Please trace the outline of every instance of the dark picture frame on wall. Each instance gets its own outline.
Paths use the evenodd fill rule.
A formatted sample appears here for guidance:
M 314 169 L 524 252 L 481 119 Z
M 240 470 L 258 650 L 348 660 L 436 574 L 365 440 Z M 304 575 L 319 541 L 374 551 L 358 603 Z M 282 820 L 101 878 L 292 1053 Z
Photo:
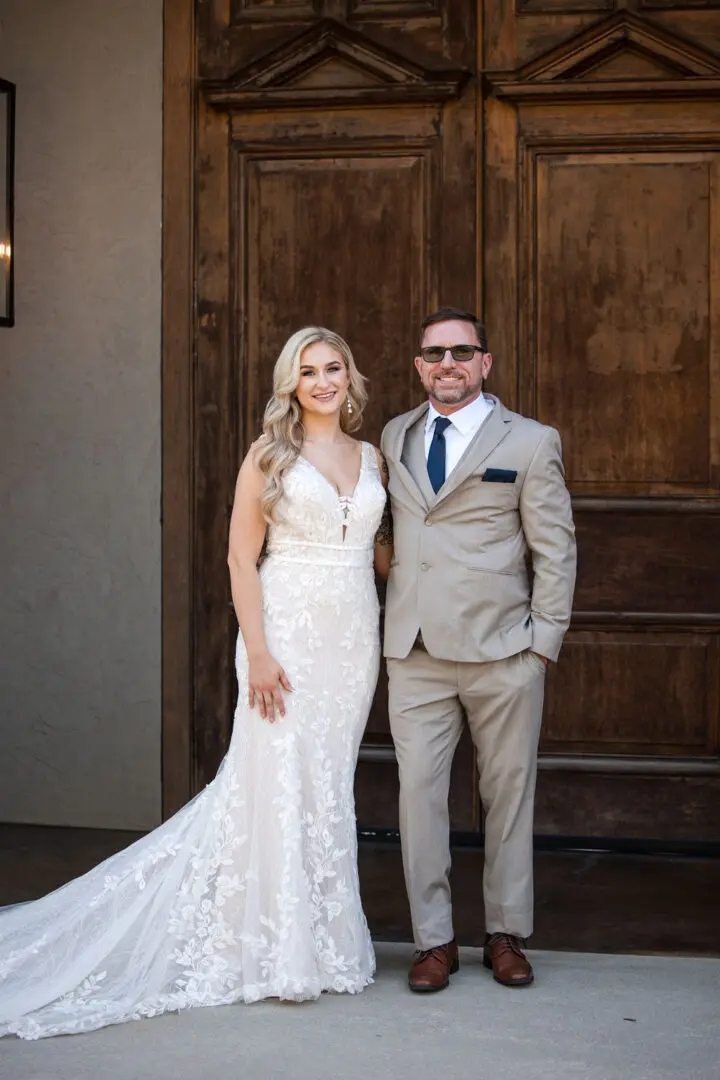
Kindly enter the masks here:
M 16 89 L 15 84 L 0 78 L 0 326 L 11 328 L 14 324 L 14 158 L 15 136 L 15 101 Z

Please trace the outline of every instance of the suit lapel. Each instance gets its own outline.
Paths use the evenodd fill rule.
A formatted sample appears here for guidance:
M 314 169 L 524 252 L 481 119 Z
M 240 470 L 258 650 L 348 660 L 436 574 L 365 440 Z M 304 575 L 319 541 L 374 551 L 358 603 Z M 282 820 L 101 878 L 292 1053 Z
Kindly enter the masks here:
M 479 466 L 508 434 L 512 425 L 512 414 L 508 412 L 497 398 L 492 398 L 494 405 L 493 411 L 484 422 L 459 461 L 446 480 L 433 501 L 437 505 L 452 494 Z
M 408 461 L 416 439 L 412 437 L 419 432 L 421 439 L 421 452 L 424 445 L 424 418 L 427 413 L 428 407 L 427 401 L 407 416 L 407 421 L 399 431 L 393 450 L 393 455 L 398 477 L 420 505 L 426 509 L 430 498 L 434 495 L 425 471 L 426 486 L 423 482 L 423 469 L 417 470 L 415 464 Z M 425 489 L 427 484 L 429 495 Z
M 422 493 L 425 505 L 429 506 L 435 499 L 435 493 L 430 482 L 425 451 L 425 423 L 427 411 L 407 430 L 403 451 L 403 460 Z

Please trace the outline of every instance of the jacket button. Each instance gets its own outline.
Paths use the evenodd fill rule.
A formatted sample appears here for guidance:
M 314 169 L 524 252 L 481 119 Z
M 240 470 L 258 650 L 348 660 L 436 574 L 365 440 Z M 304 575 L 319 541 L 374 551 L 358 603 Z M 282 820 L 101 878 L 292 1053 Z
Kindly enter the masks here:
M 429 564 L 428 564 L 424 562 L 424 563 L 421 564 L 421 570 L 426 571 L 429 569 Z
M 431 517 L 427 517 L 429 518 L 426 518 L 424 523 L 427 527 L 433 524 L 433 520 Z

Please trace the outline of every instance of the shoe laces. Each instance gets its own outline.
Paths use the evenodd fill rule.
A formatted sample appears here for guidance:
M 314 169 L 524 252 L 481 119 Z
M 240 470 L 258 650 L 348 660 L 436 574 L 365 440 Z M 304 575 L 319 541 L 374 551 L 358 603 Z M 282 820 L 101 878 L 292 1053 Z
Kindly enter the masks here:
M 415 963 L 419 963 L 422 962 L 430 957 L 441 961 L 447 958 L 448 948 L 447 944 L 424 950 L 418 950 L 415 954 Z
M 524 959 L 521 948 L 520 939 L 512 935 L 499 933 L 491 935 L 487 946 L 497 946 L 497 954 L 509 951 Z

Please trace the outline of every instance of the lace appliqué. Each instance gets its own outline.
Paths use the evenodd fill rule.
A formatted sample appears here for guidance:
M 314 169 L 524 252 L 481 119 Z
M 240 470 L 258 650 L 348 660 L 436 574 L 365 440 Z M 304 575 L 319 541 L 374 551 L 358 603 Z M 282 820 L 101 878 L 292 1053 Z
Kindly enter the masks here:
M 28 1039 L 83 1031 L 174 1010 L 275 997 L 301 1001 L 328 991 L 357 993 L 373 979 L 374 955 L 359 895 L 353 785 L 358 749 L 373 697 L 379 664 L 378 604 L 373 575 L 373 543 L 386 501 L 373 448 L 364 443 L 360 478 L 353 496 L 344 504 L 331 486 L 301 458 L 287 474 L 279 524 L 271 527 L 261 571 L 266 633 L 269 649 L 286 671 L 295 690 L 286 696 L 286 717 L 272 726 L 247 707 L 247 656 L 240 636 L 235 654 L 239 693 L 230 748 L 214 781 L 174 817 L 135 844 L 46 898 L 0 912 L 0 1035 L 14 1033 Z

